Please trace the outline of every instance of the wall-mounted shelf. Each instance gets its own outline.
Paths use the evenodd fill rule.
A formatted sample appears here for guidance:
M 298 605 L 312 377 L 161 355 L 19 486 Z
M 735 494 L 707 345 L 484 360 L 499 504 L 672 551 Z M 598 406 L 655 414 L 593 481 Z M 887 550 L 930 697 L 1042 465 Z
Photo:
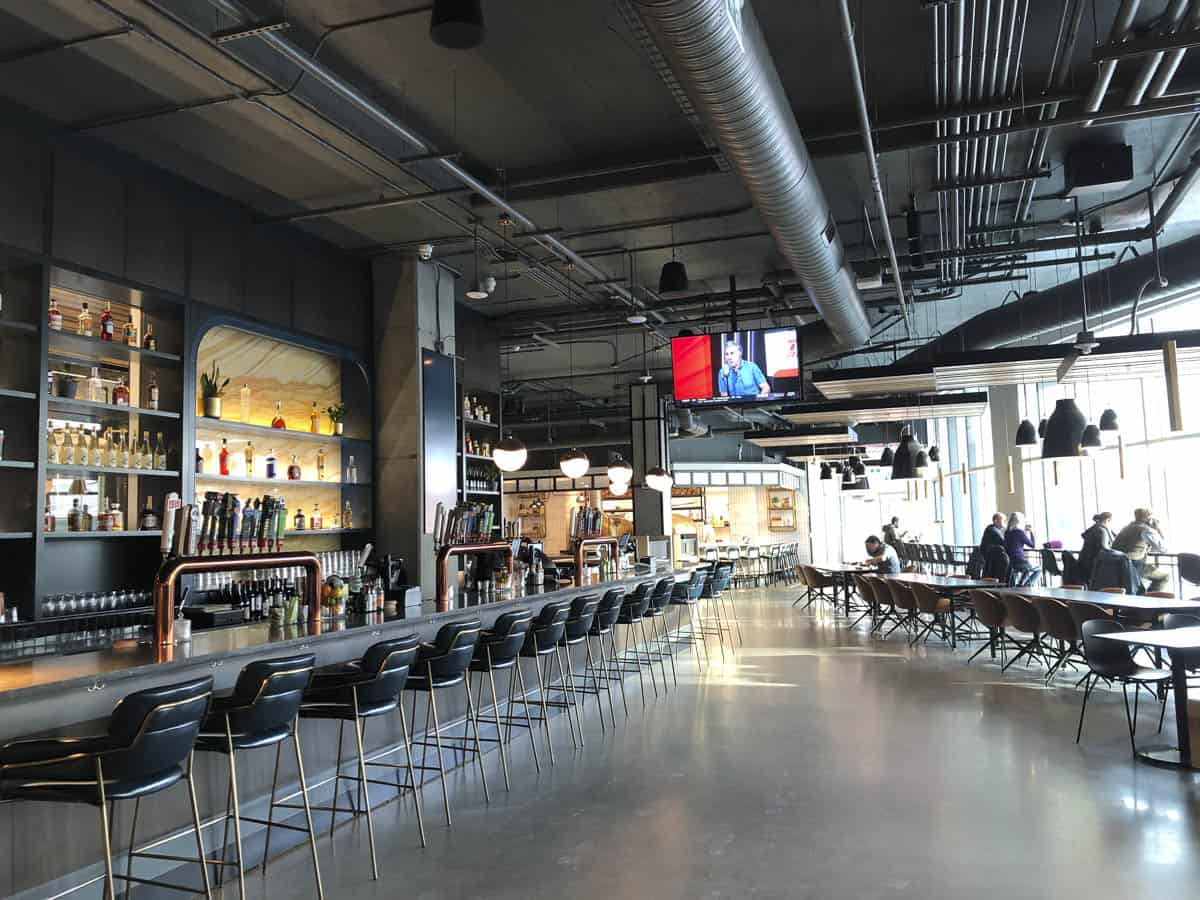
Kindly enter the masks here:
M 161 537 L 161 530 L 151 530 L 141 531 L 135 530 L 133 531 L 101 531 L 79 532 L 49 532 L 43 536 L 48 540 L 69 540 L 108 539 L 137 538 Z
M 116 467 L 52 464 L 46 467 L 46 472 L 52 474 L 59 473 L 67 475 L 96 474 L 102 474 L 135 477 L 141 476 L 148 477 L 162 477 L 166 478 L 179 477 L 179 470 L 169 470 L 132 469 Z
M 255 485 L 280 488 L 293 486 L 298 487 L 318 487 L 337 488 L 345 486 L 351 486 L 337 480 L 290 480 L 286 478 L 277 478 L 273 479 L 253 477 L 197 474 L 196 479 L 197 483 L 229 483 Z M 363 484 L 361 481 L 351 484 Z
M 8 469 L 31 470 L 35 468 L 35 463 L 27 461 L 11 460 L 0 460 L 0 469 Z
M 290 539 L 299 538 L 305 535 L 321 536 L 334 535 L 345 535 L 371 532 L 371 528 L 348 528 L 306 529 L 298 531 L 290 528 L 285 533 L 285 538 Z
M 73 399 L 58 397 L 50 397 L 47 402 L 49 408 L 54 409 L 84 413 L 123 413 L 177 420 L 181 418 L 180 413 L 160 410 L 152 410 L 129 405 L 123 405 L 78 399 Z
M 30 539 L 34 536 L 32 532 L 0 532 L 0 540 L 23 540 Z
M 35 393 L 26 391 L 4 388 L 0 388 L 0 398 L 20 399 L 31 400 L 36 400 L 37 396 Z
M 353 441 L 366 442 L 367 438 L 355 438 L 347 435 L 315 434 L 309 431 L 286 429 L 278 429 L 267 426 L 228 420 L 197 417 L 196 422 L 196 432 L 217 433 L 221 435 L 244 434 L 260 437 L 275 436 L 282 440 L 294 440 L 324 443 Z
M 463 492 L 469 496 L 500 496 L 500 492 L 493 490 L 480 490 L 468 489 Z
M 50 331 L 49 352 L 52 357 L 64 357 L 117 364 L 128 364 L 132 358 L 140 358 L 161 364 L 172 365 L 179 365 L 182 361 L 179 355 L 129 345 L 115 341 L 104 341 L 97 337 L 91 337 L 56 331 Z
M 0 320 L 0 332 L 7 331 L 11 332 L 24 333 L 36 335 L 39 331 L 39 327 L 35 324 L 16 321 Z
M 458 455 L 466 459 L 485 462 L 493 462 L 492 456 L 488 456 L 476 454 L 464 453 L 460 452 Z
M 460 421 L 463 421 L 466 425 L 480 427 L 495 429 L 501 428 L 498 422 L 491 422 L 470 418 L 465 418 L 460 416 Z

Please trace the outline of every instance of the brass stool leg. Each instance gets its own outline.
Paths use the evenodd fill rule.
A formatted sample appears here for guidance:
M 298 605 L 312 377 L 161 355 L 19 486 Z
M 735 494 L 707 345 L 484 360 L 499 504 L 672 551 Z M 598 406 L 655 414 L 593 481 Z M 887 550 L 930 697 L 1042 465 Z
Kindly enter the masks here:
M 487 649 L 489 658 L 488 677 L 493 704 L 493 720 L 496 728 L 498 749 L 500 754 L 506 792 L 511 790 L 506 747 L 503 739 L 499 711 L 498 698 L 494 676 L 494 671 L 490 663 L 491 649 L 489 645 Z
M 359 715 L 359 709 L 356 685 L 353 692 L 355 721 L 354 726 L 358 759 L 358 775 L 365 800 L 365 812 L 367 820 L 373 880 L 378 880 L 379 876 L 376 853 L 372 814 L 367 779 L 367 773 L 362 736 L 362 721 Z
M 535 762 L 535 771 L 541 772 L 537 749 L 537 744 L 529 708 L 529 701 L 523 672 L 519 656 L 514 664 L 514 672 L 510 674 L 508 710 L 508 719 L 506 741 L 511 738 L 511 727 L 513 698 L 513 680 L 515 675 L 520 687 L 522 704 L 530 739 L 532 756 Z
M 625 674 L 621 669 L 617 654 L 615 642 L 616 625 L 613 625 L 609 632 L 609 643 L 610 651 L 607 657 L 606 663 L 611 666 L 615 672 L 626 718 L 629 714 L 626 695 L 624 688 L 624 678 Z M 602 635 L 600 640 L 602 656 L 604 652 L 603 645 L 603 637 Z
M 577 736 L 574 717 L 572 716 L 573 698 L 569 691 L 562 659 L 561 647 L 557 646 L 554 649 L 554 660 L 558 670 L 560 689 L 563 696 L 564 710 L 568 723 L 570 732 L 575 749 L 579 749 L 581 745 L 581 736 Z
M 339 720 L 338 729 L 338 742 L 336 766 L 335 771 L 334 786 L 332 794 L 330 831 L 329 835 L 332 842 L 337 813 L 336 808 L 341 775 L 340 772 L 342 765 L 342 754 L 344 730 L 344 722 Z
M 401 698 L 398 706 L 401 719 L 403 741 L 405 747 L 408 777 L 413 797 L 421 845 L 423 848 L 427 846 L 419 788 L 416 778 L 413 763 L 413 752 L 408 721 Z M 397 779 L 399 778 L 399 769 L 396 769 Z
M 318 900 L 323 900 L 324 896 L 314 827 L 308 795 L 308 789 L 304 770 L 299 737 L 299 716 L 293 723 L 293 743 L 298 773 L 299 783 L 309 837 L 310 849 L 318 894 Z M 282 745 L 277 745 L 277 755 L 276 778 L 278 773 L 278 748 Z M 264 855 L 264 870 L 266 863 L 266 859 Z M 274 790 L 271 798 L 274 799 Z
M 546 693 L 544 668 L 541 662 L 541 655 L 534 655 L 535 670 L 538 676 L 539 695 L 542 717 L 542 723 L 547 745 L 551 766 L 555 765 L 555 760 L 549 718 L 548 707 L 546 703 Z
M 193 819 L 193 823 L 201 872 L 206 900 L 212 900 L 212 891 L 203 843 L 202 830 L 193 775 L 194 751 L 188 756 L 187 775 L 187 781 Z
M 446 823 L 448 827 L 452 825 L 451 818 L 448 791 L 446 783 L 441 739 L 440 722 L 436 703 L 435 690 L 432 686 L 433 679 L 431 669 L 429 675 L 429 710 L 426 715 L 432 714 L 437 751 L 439 775 L 445 811 Z
M 468 719 L 471 725 L 472 737 L 475 750 L 475 755 L 480 772 L 485 798 L 485 803 L 490 803 L 490 795 L 486 779 L 486 775 L 481 744 L 479 738 L 479 727 L 476 706 L 472 701 L 470 689 L 470 674 L 469 669 L 464 675 L 464 687 L 466 696 Z
M 130 836 L 126 858 L 126 884 L 124 894 L 125 900 L 131 897 L 132 891 L 134 886 L 131 880 L 133 868 L 133 861 L 135 848 L 136 834 L 136 828 L 140 810 L 140 798 L 136 798 L 132 818 Z
M 235 840 L 237 860 L 237 869 L 240 900 L 245 899 L 244 861 L 239 798 L 237 782 L 236 763 L 230 723 L 228 713 L 225 717 L 230 784 L 230 790 L 232 797 Z
M 99 797 L 99 807 L 101 818 L 101 826 L 104 851 L 105 873 L 105 883 L 104 896 L 105 900 L 115 900 L 116 896 L 112 866 L 111 849 L 109 808 L 106 796 L 102 763 L 98 756 L 95 761 L 96 769 L 96 775 Z
M 262 869 L 265 877 L 269 860 L 269 851 L 271 835 L 273 824 L 273 814 L 278 783 L 278 777 L 281 754 L 282 742 L 276 745 L 276 754 L 268 812 Z M 293 725 L 293 737 L 297 744 L 297 753 L 299 753 L 298 740 L 298 716 Z M 307 808 L 308 801 L 306 793 L 304 799 Z M 333 805 L 336 805 L 336 793 L 335 800 Z M 302 791 L 303 789 L 303 777 L 302 779 Z

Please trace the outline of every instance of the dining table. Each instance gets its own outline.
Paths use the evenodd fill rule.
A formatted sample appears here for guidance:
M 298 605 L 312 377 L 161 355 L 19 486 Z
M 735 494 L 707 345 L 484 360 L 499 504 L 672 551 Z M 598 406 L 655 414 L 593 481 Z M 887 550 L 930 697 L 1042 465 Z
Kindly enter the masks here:
M 839 583 L 835 588 L 834 608 L 835 612 L 838 604 L 838 593 L 840 589 L 845 610 L 847 616 L 851 615 L 851 599 L 853 592 L 852 581 L 853 575 L 872 574 L 878 574 L 878 568 L 857 562 L 841 562 L 839 563 L 814 563 L 809 566 L 820 572 L 837 577 Z
M 1135 630 L 1102 634 L 1099 638 L 1120 642 L 1135 648 L 1140 647 L 1168 653 L 1170 658 L 1177 738 L 1177 747 L 1156 746 L 1139 749 L 1135 753 L 1140 760 L 1158 766 L 1191 770 L 1200 768 L 1192 754 L 1192 721 L 1188 714 L 1188 653 L 1194 660 L 1200 652 L 1200 625 L 1170 629 Z

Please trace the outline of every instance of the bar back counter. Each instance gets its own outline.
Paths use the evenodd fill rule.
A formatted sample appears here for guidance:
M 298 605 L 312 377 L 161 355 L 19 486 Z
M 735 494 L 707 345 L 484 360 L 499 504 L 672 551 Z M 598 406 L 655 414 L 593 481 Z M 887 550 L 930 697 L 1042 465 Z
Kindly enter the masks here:
M 689 571 L 679 570 L 560 590 L 496 596 L 474 606 L 460 599 L 460 607 L 438 613 L 429 601 L 418 616 L 405 618 L 380 614 L 359 615 L 292 626 L 278 626 L 263 622 L 195 632 L 189 642 L 177 645 L 164 655 L 149 636 L 142 641 L 117 642 L 112 648 L 72 655 L 39 657 L 0 666 L 0 743 L 35 735 L 85 735 L 98 732 L 121 698 L 136 691 L 212 674 L 216 691 L 231 690 L 242 668 L 254 661 L 303 652 L 314 653 L 320 667 L 357 659 L 374 642 L 411 633 L 431 641 L 441 626 L 454 620 L 479 619 L 485 628 L 505 612 L 524 607 L 536 613 L 544 603 L 624 587 L 628 592 L 641 582 L 669 575 L 681 581 Z M 0 839 L 4 846 L 28 848 L 0 862 L 0 896 L 51 896 L 100 873 L 102 847 L 94 815 L 63 815 L 60 807 L 31 803 L 7 804 L 0 819 Z M 332 778 L 337 756 L 337 729 L 323 722 L 305 722 L 300 731 L 311 795 L 321 798 L 323 783 Z M 142 805 L 138 826 L 139 842 L 179 832 L 187 820 L 186 802 L 177 798 Z M 206 823 L 225 811 L 227 776 L 224 766 L 198 756 L 196 775 L 201 818 Z M 271 787 L 272 753 L 240 759 L 238 778 L 244 810 L 264 803 Z M 373 725 L 366 738 L 368 753 L 399 744 L 402 738 L 392 716 L 383 727 Z M 465 707 L 461 702 L 442 711 L 443 724 L 463 714 Z M 207 829 L 207 846 L 219 845 L 219 829 Z M 127 826 L 118 821 L 114 829 L 119 836 Z M 413 732 L 421 730 L 421 723 L 412 723 Z

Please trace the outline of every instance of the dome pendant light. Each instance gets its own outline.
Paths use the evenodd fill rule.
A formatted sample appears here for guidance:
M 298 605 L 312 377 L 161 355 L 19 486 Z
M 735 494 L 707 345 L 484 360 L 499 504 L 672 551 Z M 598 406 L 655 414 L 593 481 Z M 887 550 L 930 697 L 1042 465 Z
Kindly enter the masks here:
M 1037 435 L 1039 439 L 1044 439 L 1048 421 L 1046 418 L 1042 418 L 1037 428 Z
M 1120 430 L 1119 427 L 1118 417 L 1116 413 L 1113 409 L 1109 408 L 1104 410 L 1099 421 L 1099 430 L 1102 432 L 1115 432 Z
M 672 247 L 672 258 L 663 267 L 660 275 L 659 294 L 686 292 L 689 288 L 689 283 L 685 265 L 675 259 L 674 234 L 674 226 L 672 225 L 671 233 Z
M 825 481 L 832 480 L 832 467 L 827 463 L 821 463 L 820 470 L 819 480 Z
M 1042 459 L 1074 458 L 1081 455 L 1081 443 L 1088 421 L 1073 399 L 1067 398 L 1058 400 L 1054 411 L 1047 421 L 1043 442 Z
M 559 461 L 560 469 L 564 476 L 573 480 L 583 477 L 588 471 L 590 467 L 590 460 L 581 450 L 574 448 L 561 457 Z
M 473 49 L 482 43 L 485 33 L 485 28 L 480 0 L 435 0 L 433 5 L 430 28 L 431 39 L 439 46 L 449 49 Z
M 633 470 L 631 465 L 627 462 L 618 454 L 609 464 L 607 472 L 610 483 L 627 485 L 631 482 L 633 475 Z
M 888 467 L 893 465 L 894 461 L 894 451 L 889 447 L 885 447 L 880 456 L 879 465 L 882 467 Z
M 1015 436 L 1014 444 L 1017 446 L 1035 446 L 1038 441 L 1038 435 L 1034 425 L 1029 419 L 1023 419 L 1018 426 Z
M 669 493 L 673 485 L 673 479 L 670 474 L 662 466 L 655 466 L 646 473 L 645 480 L 646 486 L 661 493 Z
M 1080 444 L 1085 450 L 1098 449 L 1103 447 L 1100 430 L 1096 424 L 1088 424 L 1083 431 Z
M 501 472 L 513 472 L 522 468 L 527 460 L 528 452 L 526 447 L 522 441 L 510 435 L 510 436 L 501 440 L 492 450 L 492 460 Z
M 892 480 L 913 480 L 921 477 L 916 465 L 918 454 L 925 458 L 924 449 L 920 443 L 912 434 L 906 426 L 902 432 L 899 444 L 895 451 L 891 474 Z

